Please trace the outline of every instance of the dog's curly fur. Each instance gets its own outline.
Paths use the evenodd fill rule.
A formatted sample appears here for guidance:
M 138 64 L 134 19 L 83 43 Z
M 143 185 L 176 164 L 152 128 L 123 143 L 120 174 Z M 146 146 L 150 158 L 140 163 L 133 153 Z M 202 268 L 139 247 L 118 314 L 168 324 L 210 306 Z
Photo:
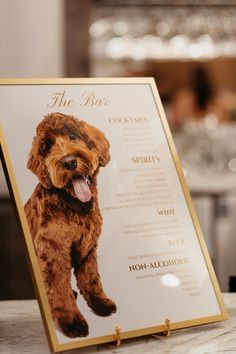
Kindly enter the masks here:
M 58 113 L 51 113 L 44 118 L 37 128 L 37 135 L 33 140 L 32 147 L 29 157 L 27 166 L 40 180 L 31 197 L 25 205 L 25 211 L 42 275 L 53 318 L 64 333 L 70 337 L 82 337 L 87 336 L 89 331 L 87 322 L 77 307 L 76 303 L 75 294 L 71 287 L 71 269 L 73 268 L 79 290 L 95 314 L 102 316 L 108 316 L 117 311 L 115 303 L 107 297 L 103 290 L 98 270 L 96 250 L 98 238 L 102 228 L 102 219 L 98 204 L 96 179 L 100 166 L 105 166 L 109 161 L 109 143 L 101 131 L 85 122 L 74 117 Z

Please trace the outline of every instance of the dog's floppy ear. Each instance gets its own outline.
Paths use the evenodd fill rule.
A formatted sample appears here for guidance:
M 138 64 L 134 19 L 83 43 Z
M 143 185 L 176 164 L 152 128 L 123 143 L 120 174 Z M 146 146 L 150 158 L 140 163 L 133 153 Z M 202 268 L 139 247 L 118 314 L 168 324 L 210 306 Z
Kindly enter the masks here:
M 40 182 L 44 187 L 49 188 L 52 186 L 48 171 L 44 161 L 44 155 L 43 151 L 44 151 L 45 140 L 42 138 L 40 138 L 40 134 L 37 127 L 37 136 L 33 138 L 33 140 L 31 150 L 28 159 L 27 167 L 37 176 Z
M 88 137 L 97 152 L 99 159 L 100 166 L 106 166 L 110 159 L 109 150 L 110 146 L 109 142 L 103 133 L 98 129 L 84 121 L 80 121 L 79 124 L 80 131 L 82 130 Z

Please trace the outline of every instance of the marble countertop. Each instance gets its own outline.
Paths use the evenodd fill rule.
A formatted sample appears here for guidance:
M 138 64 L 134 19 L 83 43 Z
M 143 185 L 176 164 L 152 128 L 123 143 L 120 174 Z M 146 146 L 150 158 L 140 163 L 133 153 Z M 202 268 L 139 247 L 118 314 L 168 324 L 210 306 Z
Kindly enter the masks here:
M 223 294 L 229 317 L 227 321 L 220 322 L 213 324 L 178 330 L 172 333 L 170 337 L 164 337 L 160 335 L 155 335 L 124 341 L 119 348 L 111 344 L 68 351 L 65 353 L 84 354 L 91 354 L 100 353 L 109 354 L 113 353 L 118 354 L 153 354 L 178 353 L 197 354 L 236 353 L 236 293 L 230 293 L 228 294 Z M 34 299 L 25 301 L 0 301 L 0 354 L 49 354 L 50 352 L 47 341 L 37 302 Z

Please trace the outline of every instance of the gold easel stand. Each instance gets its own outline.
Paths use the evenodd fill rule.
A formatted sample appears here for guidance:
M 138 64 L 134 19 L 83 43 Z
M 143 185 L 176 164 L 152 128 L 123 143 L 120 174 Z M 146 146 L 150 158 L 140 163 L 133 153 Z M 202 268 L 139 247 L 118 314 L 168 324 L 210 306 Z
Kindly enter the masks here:
M 120 346 L 121 342 L 121 328 L 118 326 L 116 326 L 115 331 L 116 345 L 116 346 Z
M 166 318 L 165 323 L 163 326 L 164 330 L 162 333 L 162 335 L 167 336 L 165 337 L 169 337 L 171 333 L 171 322 L 168 318 L 167 320 Z
M 171 334 L 171 321 L 168 319 L 166 319 L 165 322 L 166 323 L 162 325 L 163 329 L 163 331 L 159 334 L 161 334 L 166 337 L 169 337 Z M 121 328 L 118 326 L 116 326 L 115 329 L 115 333 L 114 335 L 116 343 L 116 346 L 120 346 L 121 344 Z

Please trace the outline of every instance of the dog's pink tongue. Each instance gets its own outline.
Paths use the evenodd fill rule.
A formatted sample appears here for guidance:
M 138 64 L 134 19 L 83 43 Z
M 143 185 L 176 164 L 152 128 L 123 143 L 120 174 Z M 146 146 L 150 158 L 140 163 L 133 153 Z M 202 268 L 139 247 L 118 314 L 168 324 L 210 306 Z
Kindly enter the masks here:
M 85 178 L 73 178 L 72 181 L 75 193 L 77 197 L 80 201 L 85 202 L 90 201 L 91 197 L 91 192 L 89 187 L 87 183 Z

